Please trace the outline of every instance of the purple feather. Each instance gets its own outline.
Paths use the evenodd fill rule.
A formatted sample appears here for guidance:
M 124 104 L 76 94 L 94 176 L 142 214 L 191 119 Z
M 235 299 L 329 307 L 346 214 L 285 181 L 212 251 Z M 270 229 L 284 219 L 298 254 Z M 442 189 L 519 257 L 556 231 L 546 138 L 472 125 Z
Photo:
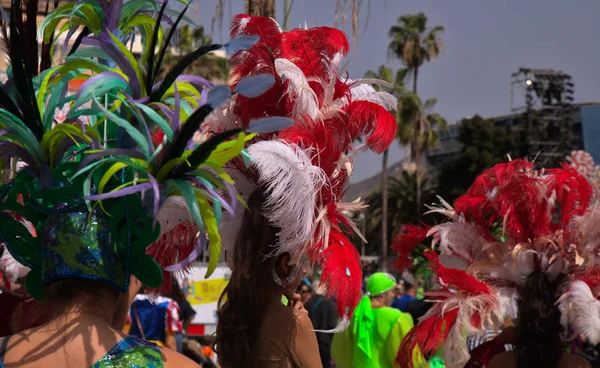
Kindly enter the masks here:
M 152 103 L 148 105 L 148 106 L 163 113 L 163 114 L 168 122 L 174 118 L 174 113 L 169 107 L 162 103 Z
M 134 104 L 134 103 L 145 104 L 150 100 L 149 96 L 145 96 L 140 98 L 135 99 L 125 92 L 123 92 L 126 97 L 127 102 Z
M 103 10 L 105 22 L 104 25 L 105 29 L 113 33 L 117 30 L 118 23 L 121 16 L 121 12 L 123 4 L 123 0 L 101 0 L 100 4 Z
M 26 149 L 19 145 L 15 143 L 6 141 L 0 141 L 0 158 L 16 158 L 26 164 L 30 167 L 39 169 L 39 165 L 34 158 Z M 37 170 L 39 174 L 39 170 Z
M 223 184 L 227 191 L 229 200 L 231 201 L 229 204 L 234 213 L 237 206 L 238 199 L 237 198 L 237 194 L 238 192 L 234 184 L 229 183 L 225 181 L 220 178 L 219 174 L 212 169 L 207 167 L 207 168 L 203 169 L 209 173 L 209 174 L 213 176 L 213 178 L 219 181 Z
M 230 219 L 234 217 L 235 212 L 237 205 L 238 200 L 236 195 L 237 191 L 234 185 L 230 183 L 224 182 L 225 188 L 227 189 L 228 195 L 231 201 L 230 206 L 234 214 L 233 214 L 229 217 Z
M 147 190 L 152 189 L 152 183 L 140 183 L 142 184 L 137 184 L 133 186 L 127 187 L 119 190 L 101 194 L 97 194 L 84 197 L 84 199 L 94 201 L 99 201 L 114 198 L 122 197 L 143 191 Z
M 82 45 L 93 47 L 101 49 L 115 62 L 128 78 L 132 93 L 134 98 L 139 98 L 141 89 L 140 82 L 137 76 L 134 68 L 123 54 L 111 41 L 103 39 L 99 37 L 87 37 L 82 41 Z
M 180 95 L 177 87 L 177 83 L 173 83 L 174 93 L 174 101 L 173 118 L 171 124 L 171 128 L 175 131 L 179 131 L 180 127 Z
M 117 78 L 121 80 L 125 83 L 128 83 L 121 75 L 115 72 L 104 72 L 94 75 L 86 80 L 81 86 L 77 92 L 76 99 L 80 99 L 82 95 L 88 94 L 90 88 L 95 88 L 95 84 L 100 80 L 104 79 L 109 76 Z
M 10 132 L 6 129 L 4 129 L 0 128 L 0 136 L 2 136 L 8 133 Z
M 203 89 L 201 92 L 201 97 L 199 102 L 199 106 L 206 104 L 208 97 L 208 91 L 207 89 Z
M 210 88 L 214 88 L 215 85 L 209 81 L 201 77 L 192 75 L 180 75 L 175 81 L 189 83 L 191 84 L 198 89 Z M 160 82 L 155 85 L 158 86 L 160 85 Z
M 163 268 L 166 271 L 171 272 L 175 272 L 180 270 L 186 267 L 196 260 L 205 249 L 206 238 L 202 234 L 197 241 L 193 251 L 183 260 L 175 265 L 167 266 Z
M 85 167 L 94 161 L 103 157 L 108 156 L 118 156 L 122 155 L 132 158 L 144 159 L 145 157 L 140 151 L 132 149 L 118 148 L 110 148 L 100 152 L 91 154 L 86 157 L 81 163 L 79 167 L 81 169 Z
M 63 54 L 65 55 L 69 54 L 68 53 L 69 42 L 71 38 L 79 28 L 80 27 L 71 27 L 67 33 L 64 44 L 63 45 Z
M 174 22 L 171 17 L 165 14 L 163 14 L 162 18 L 162 22 L 163 22 L 167 23 L 170 27 L 174 26 Z M 157 13 L 155 11 L 143 10 L 144 11 L 140 11 L 136 14 L 143 14 L 150 15 L 154 17 L 156 17 Z M 161 4 L 157 2 L 160 9 Z
M 154 152 L 154 145 L 152 141 L 152 137 L 143 113 L 139 113 L 139 114 L 141 118 L 141 122 L 144 129 L 144 131 L 143 131 L 145 135 L 148 140 L 149 146 L 150 151 L 149 152 L 151 156 Z
M 77 123 L 81 128 L 83 133 L 85 134 L 87 129 L 88 125 L 84 123 L 82 119 L 79 117 L 75 118 L 71 118 L 65 119 L 64 124 L 75 123 Z M 100 148 L 100 142 L 92 135 L 88 137 L 92 140 L 91 147 L 96 150 Z
M 186 178 L 191 181 L 197 185 L 202 187 L 206 189 L 212 197 L 220 202 L 226 210 L 228 212 L 232 215 L 234 214 L 234 210 L 227 201 L 226 201 L 214 190 L 208 186 L 207 186 L 205 182 L 200 179 L 196 177 L 190 176 Z
M 203 90 L 206 88 L 215 88 L 215 85 L 209 81 L 203 78 L 198 76 L 189 75 L 181 75 L 177 77 L 176 82 L 182 82 L 189 83 L 199 90 Z M 153 85 L 152 90 L 154 91 L 162 84 L 162 80 Z

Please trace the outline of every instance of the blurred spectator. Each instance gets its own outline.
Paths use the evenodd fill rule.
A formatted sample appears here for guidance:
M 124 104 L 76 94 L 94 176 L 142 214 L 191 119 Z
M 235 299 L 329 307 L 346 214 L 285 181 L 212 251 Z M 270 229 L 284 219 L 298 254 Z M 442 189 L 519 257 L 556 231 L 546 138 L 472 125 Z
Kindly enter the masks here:
M 176 352 L 177 350 L 176 334 L 182 331 L 182 324 L 179 314 L 179 305 L 172 299 L 164 296 L 152 297 L 144 293 L 136 295 L 131 307 L 130 312 L 129 319 L 131 323 L 129 334 L 135 337 L 140 337 L 146 340 L 156 343 L 160 346 L 164 346 Z
M 197 363 L 203 368 L 216 368 L 217 366 L 213 361 L 211 357 L 206 355 L 206 350 L 204 346 L 198 341 L 194 339 L 187 338 L 183 340 L 183 347 L 182 352 L 183 354 Z M 209 348 L 211 351 L 213 350 Z
M 394 366 L 397 353 L 403 339 L 413 326 L 412 316 L 390 307 L 394 297 L 394 290 L 396 286 L 396 281 L 391 275 L 379 272 L 372 275 L 367 281 L 366 286 L 368 294 L 364 297 L 354 311 L 350 327 L 341 333 L 334 334 L 332 345 L 332 356 L 338 368 L 356 368 L 360 367 L 379 368 L 385 368 Z M 420 352 L 415 349 L 412 359 L 415 367 L 422 367 L 426 364 Z
M 411 284 L 407 282 L 404 282 L 404 293 L 393 301 L 391 307 L 398 309 L 403 312 L 408 312 L 408 307 L 411 302 L 417 300 L 416 295 L 417 289 L 416 285 Z
M 307 282 L 303 280 L 297 290 L 297 292 L 301 297 L 301 302 L 305 305 L 310 300 L 313 295 L 313 291 L 311 287 Z
M 182 329 L 175 334 L 177 348 L 177 352 L 182 353 L 184 333 L 187 333 L 187 328 L 194 318 L 196 314 L 195 311 L 187 300 L 185 294 L 179 285 L 178 281 L 173 278 L 171 288 L 171 293 L 170 297 L 176 302 L 179 308 L 179 315 L 182 325 Z
M 335 303 L 331 300 L 324 297 L 324 290 L 321 286 L 315 290 L 317 292 L 303 305 L 308 312 L 314 328 L 316 330 L 330 330 L 336 327 L 337 323 L 337 314 L 335 308 Z M 331 346 L 333 338 L 333 334 L 327 333 L 316 332 L 320 355 L 323 367 L 324 368 L 331 368 Z

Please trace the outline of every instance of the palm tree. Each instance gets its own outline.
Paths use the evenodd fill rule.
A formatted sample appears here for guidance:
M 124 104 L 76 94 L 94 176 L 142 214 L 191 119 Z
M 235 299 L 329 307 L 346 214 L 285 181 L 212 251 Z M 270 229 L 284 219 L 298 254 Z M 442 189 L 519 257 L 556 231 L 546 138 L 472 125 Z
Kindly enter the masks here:
M 410 223 L 419 223 L 421 214 L 417 212 L 415 204 L 416 177 L 415 173 L 404 170 L 399 177 L 390 177 L 388 191 L 389 203 L 388 207 L 389 211 L 389 216 L 385 217 L 383 214 L 383 206 L 382 197 L 378 191 L 374 192 L 367 196 L 366 201 L 369 206 L 369 213 L 367 227 L 368 230 L 366 236 L 370 243 L 374 243 L 385 235 L 378 230 L 384 222 L 384 217 L 390 225 L 387 232 L 386 237 L 391 238 L 395 232 L 397 232 L 403 224 Z M 423 181 L 423 200 L 430 202 L 434 202 L 436 191 L 431 182 L 426 177 Z M 375 249 L 368 249 L 372 252 Z
M 413 83 L 413 100 L 418 99 L 417 92 L 417 86 L 419 69 L 423 63 L 433 60 L 439 56 L 442 50 L 443 43 L 440 37 L 444 29 L 442 26 L 436 26 L 430 29 L 427 28 L 427 17 L 422 13 L 414 15 L 404 15 L 398 18 L 397 24 L 391 27 L 389 31 L 389 35 L 392 39 L 388 47 L 389 55 L 397 57 L 406 66 L 408 75 L 412 75 Z M 417 205 L 420 209 L 421 201 L 421 195 L 422 179 L 425 173 L 422 170 L 422 156 L 426 151 L 427 147 L 419 145 L 420 142 L 429 142 L 429 138 L 421 135 L 422 134 L 432 133 L 420 124 L 427 122 L 427 119 L 418 118 L 414 120 L 415 126 L 412 130 L 413 135 L 409 142 L 411 146 L 411 158 L 415 161 L 417 169 Z
M 404 90 L 404 85 L 403 81 L 406 74 L 406 69 L 399 70 L 396 74 L 395 79 L 393 79 L 393 70 L 383 65 L 380 65 L 377 72 L 373 71 L 368 71 L 364 74 L 366 78 L 374 78 L 383 80 L 393 85 L 394 86 L 391 93 L 399 97 Z M 384 150 L 382 157 L 381 188 L 382 217 L 387 220 L 388 212 L 388 181 L 387 166 L 389 154 L 389 150 Z M 381 221 L 381 231 L 382 237 L 381 246 L 382 268 L 386 272 L 387 264 L 388 238 L 388 221 Z M 400 110 L 398 106 L 397 111 Z
M 165 59 L 163 63 L 165 71 L 170 70 L 170 66 L 174 65 L 179 61 L 180 55 L 185 55 L 202 46 L 212 44 L 212 40 L 210 36 L 205 34 L 202 26 L 194 29 L 186 25 L 179 29 L 178 41 L 176 47 L 173 48 L 172 52 L 165 55 Z M 212 54 L 208 54 L 200 60 L 196 61 L 187 68 L 189 73 L 195 75 L 217 82 L 222 82 L 227 80 L 229 71 L 227 58 L 217 56 Z
M 447 121 L 438 113 L 432 112 L 438 99 L 432 98 L 428 99 L 423 103 L 420 97 L 416 93 L 408 92 L 403 94 L 399 102 L 400 106 L 399 115 L 398 139 L 402 145 L 410 145 L 410 156 L 415 164 L 416 183 L 416 201 L 417 211 L 421 210 L 423 181 L 426 176 L 426 172 L 423 168 L 425 161 L 424 157 L 425 153 L 439 144 L 439 132 L 447 129 Z
M 259 15 L 263 16 L 267 16 L 273 18 L 276 16 L 275 7 L 276 0 L 245 0 L 245 10 L 246 14 L 253 16 Z
M 355 41 L 358 39 L 358 33 L 360 25 L 359 15 L 363 0 L 336 0 L 334 19 L 334 28 L 341 22 L 343 27 L 350 12 L 351 18 L 353 37 Z M 276 10 L 276 0 L 245 0 L 245 13 L 251 15 L 266 15 L 275 18 Z M 215 12 L 212 18 L 212 24 L 211 29 L 213 30 L 216 23 L 221 27 L 223 22 L 225 6 L 227 3 L 231 4 L 231 0 L 217 0 L 215 8 Z M 284 30 L 289 30 L 289 16 L 295 0 L 284 0 L 284 5 L 283 24 Z M 367 17 L 365 21 L 365 29 L 369 21 L 369 12 L 367 12 Z M 367 5 L 370 9 L 371 4 L 371 0 L 367 0 Z

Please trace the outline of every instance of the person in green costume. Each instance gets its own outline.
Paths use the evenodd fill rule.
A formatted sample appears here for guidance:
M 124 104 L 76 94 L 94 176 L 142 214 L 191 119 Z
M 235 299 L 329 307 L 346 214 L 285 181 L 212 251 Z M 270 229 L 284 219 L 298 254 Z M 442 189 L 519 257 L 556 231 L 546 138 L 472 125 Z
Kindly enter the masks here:
M 343 332 L 335 335 L 332 344 L 332 356 L 338 368 L 382 368 L 393 367 L 399 347 L 404 337 L 413 326 L 412 317 L 407 313 L 403 313 L 396 309 L 390 307 L 394 297 L 395 279 L 389 274 L 378 272 L 369 277 L 366 284 L 367 293 L 354 311 L 350 326 Z M 414 351 L 415 366 L 427 366 L 419 351 Z

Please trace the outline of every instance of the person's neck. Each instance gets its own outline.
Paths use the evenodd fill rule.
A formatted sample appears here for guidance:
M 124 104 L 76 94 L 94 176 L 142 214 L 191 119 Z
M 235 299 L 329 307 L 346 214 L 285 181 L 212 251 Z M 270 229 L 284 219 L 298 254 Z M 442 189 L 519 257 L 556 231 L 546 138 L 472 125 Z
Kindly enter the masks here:
M 115 312 L 115 308 L 105 308 L 107 307 L 101 308 L 97 305 L 93 306 L 76 305 L 64 310 L 55 312 L 53 320 L 54 320 L 60 323 L 68 323 L 76 320 L 79 322 L 87 321 L 93 323 L 101 323 L 105 322 L 108 324 L 112 323 Z
M 414 297 L 412 298 L 416 297 L 416 291 L 414 288 L 413 290 L 410 290 L 405 294 L 412 297 Z
M 386 306 L 381 299 L 382 298 L 375 298 L 371 299 L 371 308 L 376 309 L 381 308 Z

